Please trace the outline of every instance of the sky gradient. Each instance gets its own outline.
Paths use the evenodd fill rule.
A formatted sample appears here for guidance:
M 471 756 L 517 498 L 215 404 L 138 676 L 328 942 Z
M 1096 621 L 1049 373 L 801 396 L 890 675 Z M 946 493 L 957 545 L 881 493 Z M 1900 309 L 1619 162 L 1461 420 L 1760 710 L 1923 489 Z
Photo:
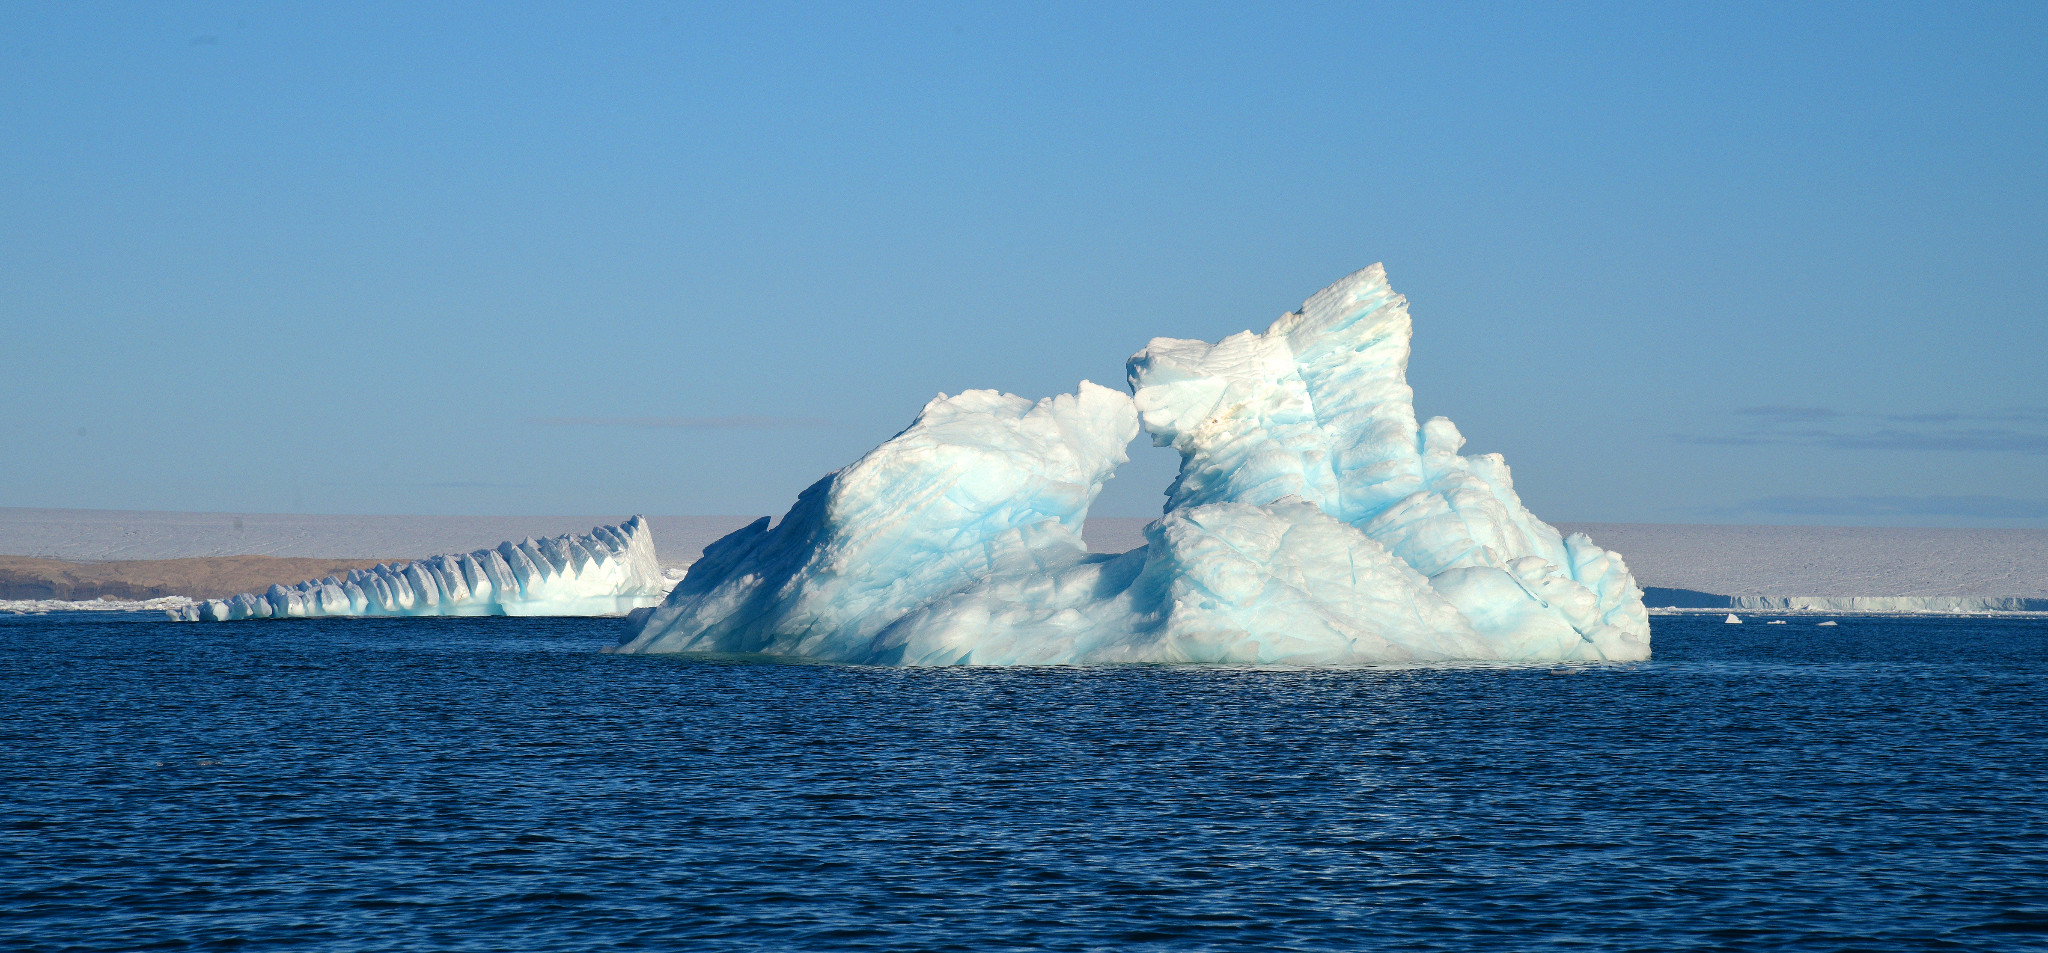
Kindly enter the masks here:
M 1142 6 L 665 6 L 9 5 L 0 22 L 0 506 L 341 513 L 781 513 L 801 488 L 899 430 L 933 394 L 986 386 L 1040 398 L 1090 380 L 1121 387 L 1123 360 L 1153 336 L 1208 338 L 1264 325 L 1334 279 L 1379 260 L 1412 305 L 1417 410 L 1455 419 L 1476 451 L 1504 452 L 1529 507 L 1548 520 L 2048 527 L 2048 5 Z M 1141 440 L 1095 512 L 1125 517 L 1156 512 L 1176 460 Z

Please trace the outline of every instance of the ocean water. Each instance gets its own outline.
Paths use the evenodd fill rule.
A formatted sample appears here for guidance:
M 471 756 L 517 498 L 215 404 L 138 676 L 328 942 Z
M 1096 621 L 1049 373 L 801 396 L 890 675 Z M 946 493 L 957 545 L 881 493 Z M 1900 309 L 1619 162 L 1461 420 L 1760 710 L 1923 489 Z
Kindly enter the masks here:
M 1617 667 L 1315 671 L 1161 668 L 906 671 L 603 654 L 616 620 L 317 620 L 205 626 L 83 614 L 0 619 L 0 949 L 13 950 L 1575 950 L 1997 950 L 2048 946 L 2048 620 L 1843 618 L 1839 627 L 1724 625 L 1716 618 L 1655 618 L 1655 662 Z

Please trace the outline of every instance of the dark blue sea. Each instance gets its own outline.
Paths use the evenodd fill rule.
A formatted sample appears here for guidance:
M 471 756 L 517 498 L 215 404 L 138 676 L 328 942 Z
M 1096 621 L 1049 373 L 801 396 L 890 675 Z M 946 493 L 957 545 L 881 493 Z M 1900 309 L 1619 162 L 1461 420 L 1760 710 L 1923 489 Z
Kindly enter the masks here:
M 422 619 L 173 625 L 133 615 L 0 616 L 0 949 L 13 951 L 724 950 L 1983 950 L 2048 948 L 2048 620 L 1844 618 L 1835 628 L 1657 617 L 1654 662 L 1614 667 L 1305 671 L 1174 668 L 896 670 L 606 654 L 617 620 Z

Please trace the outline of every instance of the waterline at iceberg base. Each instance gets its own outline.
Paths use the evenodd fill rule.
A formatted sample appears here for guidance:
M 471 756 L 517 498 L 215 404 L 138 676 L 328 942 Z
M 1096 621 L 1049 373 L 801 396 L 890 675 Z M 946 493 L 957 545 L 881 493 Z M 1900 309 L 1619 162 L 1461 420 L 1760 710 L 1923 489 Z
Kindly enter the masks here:
M 776 526 L 763 519 L 714 543 L 659 607 L 632 612 L 621 652 L 753 653 L 867 664 L 912 665 L 1185 662 L 1322 665 L 1477 660 L 1642 660 L 1650 655 L 1647 611 L 1623 560 L 1580 534 L 1566 538 L 1523 508 L 1499 455 L 1460 456 L 1463 438 L 1446 418 L 1417 423 L 1405 375 L 1412 328 L 1406 305 L 1376 264 L 1323 290 L 1261 334 L 1243 332 L 1216 343 L 1158 338 L 1127 362 L 1131 396 L 1084 381 L 1076 393 L 1035 401 L 985 390 L 934 398 L 903 433 L 808 488 Z M 1144 547 L 1119 555 L 1088 553 L 1079 533 L 1088 509 L 1140 430 L 1183 456 L 1162 517 L 1146 528 Z

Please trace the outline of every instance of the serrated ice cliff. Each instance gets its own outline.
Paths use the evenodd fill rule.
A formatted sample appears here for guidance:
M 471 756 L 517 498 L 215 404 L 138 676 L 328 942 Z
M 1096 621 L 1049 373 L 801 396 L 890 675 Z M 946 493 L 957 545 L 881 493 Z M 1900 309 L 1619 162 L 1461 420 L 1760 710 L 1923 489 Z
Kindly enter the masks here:
M 592 616 L 620 614 L 659 603 L 665 587 L 647 521 L 637 516 L 620 525 L 595 527 L 592 533 L 502 543 L 498 547 L 348 572 L 346 577 L 330 577 L 199 604 L 173 611 L 173 617 L 187 621 L 231 621 L 247 619 L 329 616 Z

